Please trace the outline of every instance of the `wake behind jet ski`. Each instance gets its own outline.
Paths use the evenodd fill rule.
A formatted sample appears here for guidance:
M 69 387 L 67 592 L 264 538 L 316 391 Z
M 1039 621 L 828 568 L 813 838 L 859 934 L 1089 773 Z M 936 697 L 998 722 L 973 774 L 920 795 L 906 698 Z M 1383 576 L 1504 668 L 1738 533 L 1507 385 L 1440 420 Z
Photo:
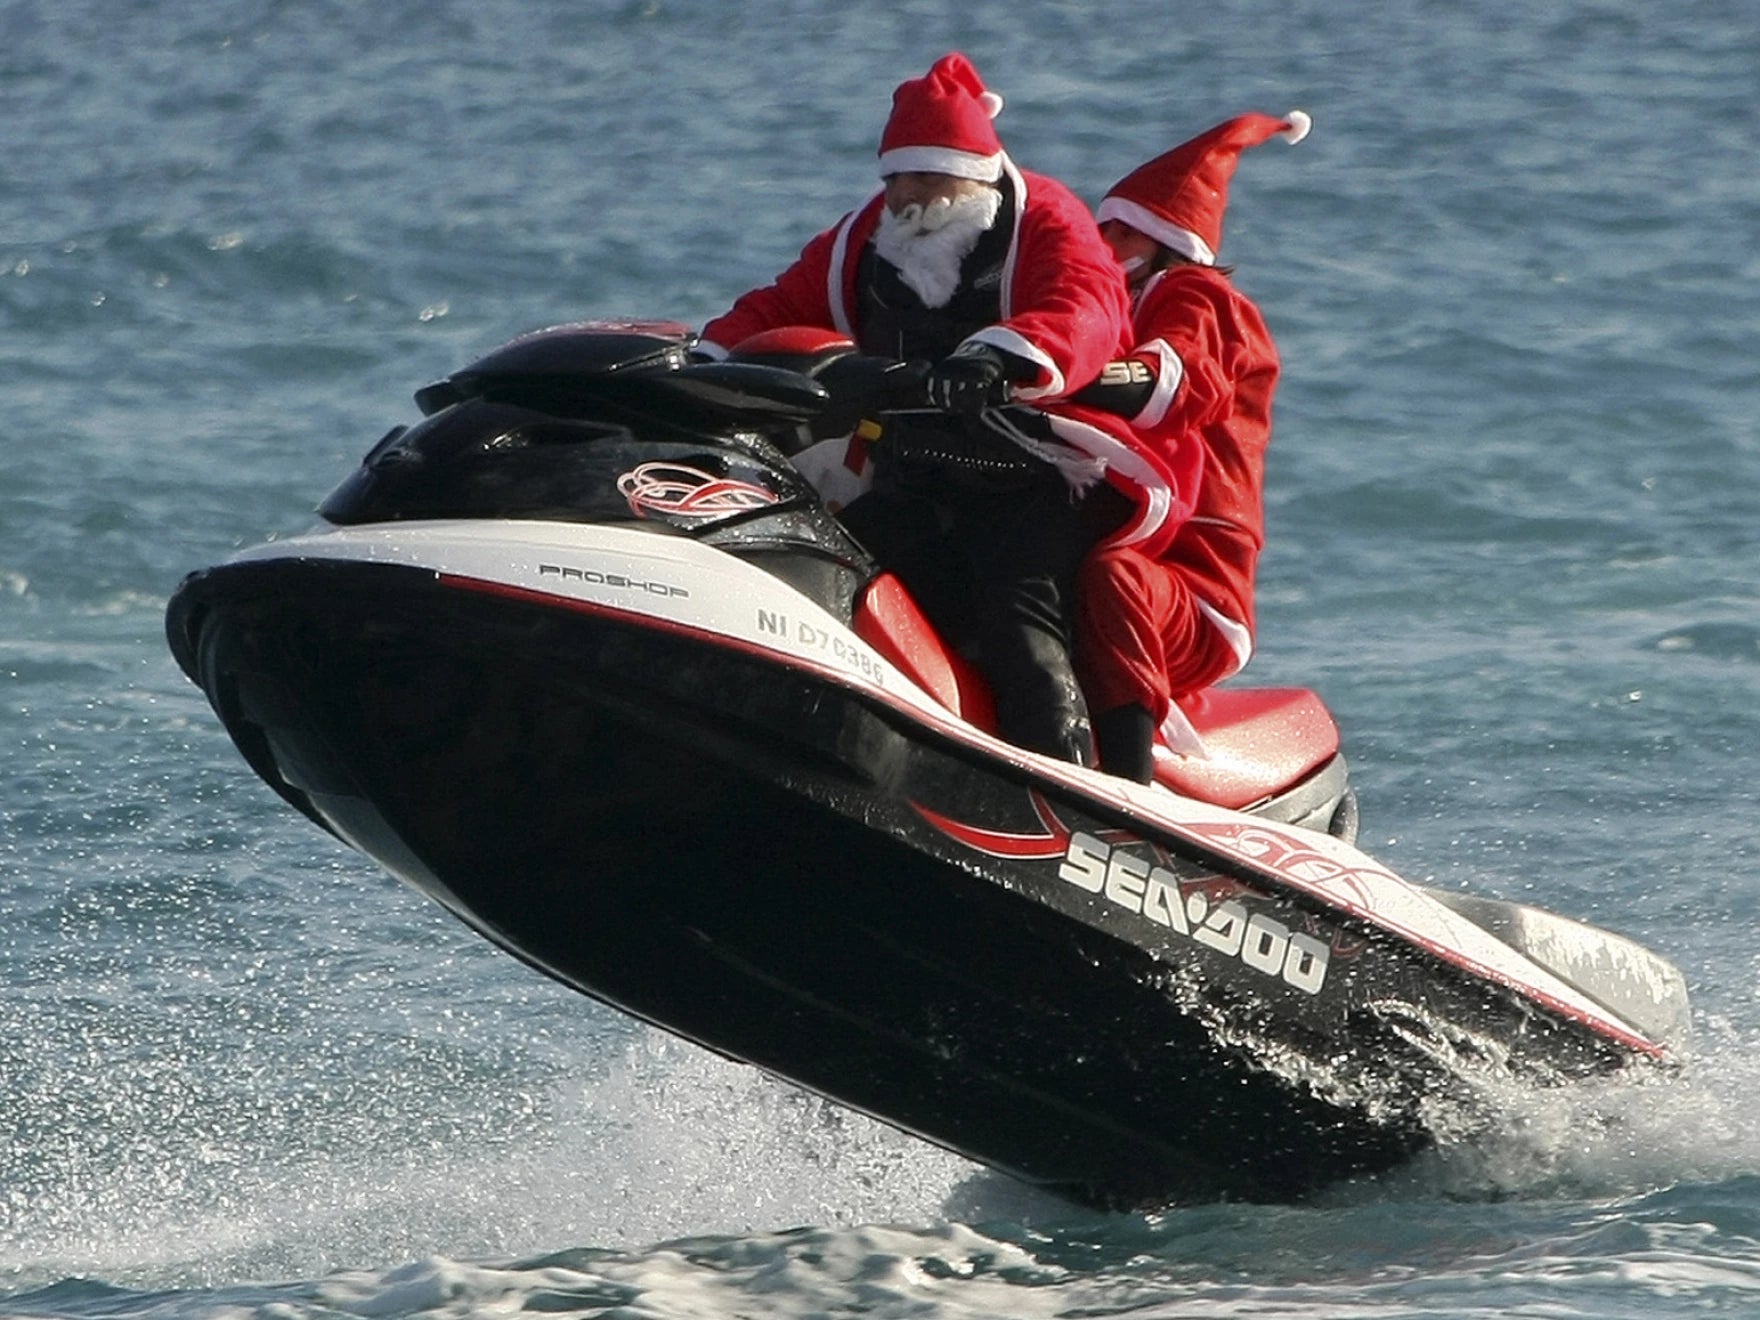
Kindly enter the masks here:
M 686 328 L 662 322 L 571 325 L 523 337 L 417 395 L 425 418 L 388 434 L 320 508 L 325 524 L 190 576 L 169 604 L 168 639 L 254 770 L 289 803 L 525 961 L 590 996 L 1080 1203 L 1118 1208 L 1200 1197 L 1284 1198 L 1398 1163 L 1446 1132 L 1479 1123 L 1493 1082 L 1560 1083 L 1675 1059 L 1686 1044 L 1687 998 L 1677 970 L 1630 941 L 1536 909 L 1412 886 L 1353 847 L 1356 807 L 1332 718 L 1311 691 L 1226 686 L 1185 703 L 1202 754 L 1163 754 L 1151 787 L 1018 750 L 994 736 L 983 682 L 849 537 L 788 459 L 801 446 L 843 429 L 906 380 L 899 367 L 833 351 L 694 365 Z

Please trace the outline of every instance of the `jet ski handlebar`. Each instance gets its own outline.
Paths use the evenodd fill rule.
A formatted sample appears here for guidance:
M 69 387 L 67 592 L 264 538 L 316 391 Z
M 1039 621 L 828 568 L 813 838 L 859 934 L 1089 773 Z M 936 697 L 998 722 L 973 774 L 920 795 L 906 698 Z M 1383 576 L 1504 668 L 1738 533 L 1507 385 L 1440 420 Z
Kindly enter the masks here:
M 835 334 L 792 327 L 784 331 L 766 332 L 740 344 L 724 365 L 783 369 L 801 374 L 825 389 L 822 410 L 808 423 L 816 439 L 849 433 L 863 420 L 892 414 L 930 411 L 968 414 L 1011 403 L 1014 392 L 1004 359 L 992 350 L 958 352 L 938 361 L 893 358 L 859 351 L 851 341 Z M 689 373 L 713 368 L 715 363 L 686 367 Z

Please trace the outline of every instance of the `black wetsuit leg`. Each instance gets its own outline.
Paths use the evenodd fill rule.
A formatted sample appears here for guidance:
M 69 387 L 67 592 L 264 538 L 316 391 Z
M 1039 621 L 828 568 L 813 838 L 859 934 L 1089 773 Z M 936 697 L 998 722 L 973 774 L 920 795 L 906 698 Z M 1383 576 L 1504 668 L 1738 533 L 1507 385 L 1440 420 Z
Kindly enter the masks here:
M 853 503 L 842 513 L 847 526 L 883 566 L 896 573 L 946 639 L 971 653 L 992 686 L 1001 736 L 1023 747 L 1083 764 L 1092 761 L 1087 710 L 1070 658 L 1076 568 L 1092 546 L 1122 522 L 1130 503 L 1103 483 L 1075 498 L 1060 475 L 1050 468 L 1023 488 L 1000 491 L 975 490 L 944 483 L 931 496 L 912 490 L 874 490 Z
M 973 624 L 979 663 L 993 685 L 999 730 L 1012 743 L 1086 765 L 1092 761 L 1088 711 L 1070 659 L 1077 569 L 1092 546 L 1121 523 L 1129 510 L 1128 501 L 1103 484 L 1076 499 L 1058 475 L 1029 491 L 966 503 L 960 510 L 970 566 Z

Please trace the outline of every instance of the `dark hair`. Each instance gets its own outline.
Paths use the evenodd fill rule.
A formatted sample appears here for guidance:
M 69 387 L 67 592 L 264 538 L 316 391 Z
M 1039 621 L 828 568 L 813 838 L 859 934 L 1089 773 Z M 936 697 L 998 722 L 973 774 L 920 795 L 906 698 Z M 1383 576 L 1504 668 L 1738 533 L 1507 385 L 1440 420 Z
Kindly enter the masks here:
M 1152 271 L 1158 272 L 1179 264 L 1205 264 L 1197 262 L 1172 248 L 1165 245 L 1158 245 L 1157 253 L 1151 264 Z M 1235 269 L 1232 265 L 1217 265 L 1210 267 L 1225 277 L 1231 277 Z

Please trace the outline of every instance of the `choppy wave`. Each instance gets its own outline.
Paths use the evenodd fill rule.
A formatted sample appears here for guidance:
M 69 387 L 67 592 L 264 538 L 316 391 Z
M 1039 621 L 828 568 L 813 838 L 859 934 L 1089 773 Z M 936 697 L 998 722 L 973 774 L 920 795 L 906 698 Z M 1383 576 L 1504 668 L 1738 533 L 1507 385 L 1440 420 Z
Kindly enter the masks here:
M 1667 631 L 1649 640 L 1649 645 L 1659 652 L 1702 656 L 1715 660 L 1760 662 L 1760 626 L 1736 622 L 1703 622 Z
M 1334 1190 L 1309 1207 L 1195 1206 L 1144 1216 L 1085 1215 L 885 1128 L 656 1033 L 641 1032 L 598 1080 L 502 1093 L 472 1081 L 472 1106 L 493 1106 L 495 1132 L 473 1140 L 464 1114 L 443 1117 L 425 1080 L 376 1097 L 339 1077 L 335 1108 L 272 1113 L 241 1096 L 232 1110 L 195 1109 L 174 1057 L 131 1067 L 129 1091 L 144 1123 L 131 1139 L 114 1122 L 79 1179 L 50 1166 L 34 1186 L 10 1170 L 6 1183 L 37 1202 L 35 1221 L 15 1221 L 0 1272 L 13 1286 L 7 1314 L 232 1315 L 234 1306 L 273 1306 L 277 1315 L 460 1315 L 501 1308 L 598 1315 L 767 1313 L 812 1315 L 863 1305 L 880 1314 L 1058 1314 L 1160 1306 L 1196 1308 L 1167 1314 L 1322 1314 L 1325 1307 L 1449 1306 L 1421 1314 L 1492 1314 L 1500 1306 L 1568 1297 L 1584 1278 L 1651 1269 L 1695 1300 L 1760 1295 L 1753 1248 L 1760 1223 L 1760 1138 L 1746 1119 L 1757 1066 L 1752 1033 L 1714 1022 L 1682 1075 L 1502 1096 L 1505 1127 L 1424 1155 L 1408 1170 Z M 223 1280 L 303 1278 L 306 1282 L 241 1291 Z M 55 1281 L 60 1276 L 141 1282 L 129 1287 Z M 268 1138 L 253 1152 L 238 1141 L 246 1125 Z M 452 1066 L 436 1055 L 424 1065 L 437 1076 Z M 111 1047 L 88 1041 L 92 1065 Z M 451 1242 L 443 1258 L 422 1248 Z
M 1507 1214 L 1480 1206 L 1453 1207 L 1418 1220 L 1392 1209 L 1352 1216 L 1293 1209 L 1259 1212 L 1222 1208 L 1135 1222 L 1042 1232 L 1011 1226 L 805 1228 L 753 1235 L 711 1235 L 668 1240 L 637 1252 L 579 1248 L 499 1263 L 429 1257 L 390 1270 L 347 1270 L 306 1283 L 142 1292 L 74 1279 L 9 1299 L 8 1315 L 196 1320 L 249 1313 L 275 1320 L 399 1316 L 453 1317 L 534 1312 L 593 1320 L 734 1315 L 805 1317 L 847 1313 L 903 1317 L 1129 1315 L 1151 1317 L 1491 1317 L 1525 1312 L 1637 1318 L 1651 1313 L 1658 1298 L 1691 1312 L 1744 1314 L 1760 1297 L 1752 1202 L 1703 1186 L 1675 1188 L 1614 1209 L 1558 1208 L 1511 1225 Z

